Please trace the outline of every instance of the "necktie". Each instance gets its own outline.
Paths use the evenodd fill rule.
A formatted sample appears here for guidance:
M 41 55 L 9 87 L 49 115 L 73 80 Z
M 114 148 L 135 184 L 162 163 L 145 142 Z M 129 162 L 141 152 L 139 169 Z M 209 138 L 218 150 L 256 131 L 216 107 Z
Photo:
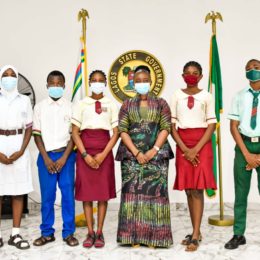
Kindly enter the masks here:
M 194 106 L 194 97 L 193 96 L 189 96 L 188 98 L 188 102 L 187 105 L 189 109 L 192 109 Z
M 255 129 L 256 127 L 257 113 L 258 101 L 258 97 L 260 93 L 260 91 L 256 92 L 255 92 L 251 89 L 249 89 L 250 92 L 253 96 L 253 100 L 252 107 L 251 116 L 250 125 L 252 129 Z
M 96 101 L 95 104 L 95 111 L 97 114 L 101 114 L 102 112 L 101 106 L 101 102 L 100 101 Z

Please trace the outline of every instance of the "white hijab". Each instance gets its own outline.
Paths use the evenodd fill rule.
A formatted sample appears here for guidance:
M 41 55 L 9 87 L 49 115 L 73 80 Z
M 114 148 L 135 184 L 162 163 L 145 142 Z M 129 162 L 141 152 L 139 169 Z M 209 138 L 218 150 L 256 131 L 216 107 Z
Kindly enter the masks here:
M 17 78 L 18 80 L 18 72 L 16 68 L 11 65 L 6 65 L 2 67 L 0 71 L 0 80 L 1 94 L 5 96 L 9 99 L 13 99 L 18 93 L 18 85 L 16 85 L 16 87 L 11 91 L 7 91 L 3 88 L 1 84 L 2 78 L 3 75 L 6 70 L 11 69 L 15 72 Z

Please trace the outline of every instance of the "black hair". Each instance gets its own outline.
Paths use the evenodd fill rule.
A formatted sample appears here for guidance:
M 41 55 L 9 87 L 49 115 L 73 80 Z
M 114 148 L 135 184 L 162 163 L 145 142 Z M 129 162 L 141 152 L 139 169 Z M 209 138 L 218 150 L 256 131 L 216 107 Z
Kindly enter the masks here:
M 55 71 L 52 71 L 48 74 L 47 79 L 47 83 L 49 81 L 50 77 L 54 77 L 57 76 L 62 78 L 65 84 L 65 77 L 63 73 L 57 70 L 53 70 Z
M 194 67 L 196 67 L 199 71 L 201 76 L 202 72 L 202 68 L 200 64 L 198 62 L 194 61 L 190 61 L 186 63 L 183 68 L 183 72 L 185 72 L 186 69 L 191 66 Z
M 91 72 L 89 76 L 89 80 L 90 82 L 94 74 L 98 73 L 103 75 L 105 79 L 106 82 L 107 80 L 107 78 L 105 73 L 101 70 L 95 70 Z
M 260 63 L 260 60 L 256 59 L 251 59 L 245 64 L 247 65 L 252 62 L 255 62 Z
M 150 74 L 150 70 L 148 66 L 142 65 L 140 65 L 136 67 L 134 71 L 134 75 L 135 74 L 139 71 L 142 70 L 148 72 L 148 74 Z

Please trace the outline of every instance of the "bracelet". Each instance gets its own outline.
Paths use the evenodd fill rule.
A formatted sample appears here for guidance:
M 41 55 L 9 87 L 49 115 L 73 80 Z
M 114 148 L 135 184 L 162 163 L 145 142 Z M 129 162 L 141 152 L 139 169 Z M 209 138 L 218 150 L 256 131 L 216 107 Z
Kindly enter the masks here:
M 85 151 L 81 153 L 81 157 L 84 159 L 87 155 L 87 152 Z
M 141 153 L 140 149 L 135 156 L 136 158 L 139 154 L 140 153 Z

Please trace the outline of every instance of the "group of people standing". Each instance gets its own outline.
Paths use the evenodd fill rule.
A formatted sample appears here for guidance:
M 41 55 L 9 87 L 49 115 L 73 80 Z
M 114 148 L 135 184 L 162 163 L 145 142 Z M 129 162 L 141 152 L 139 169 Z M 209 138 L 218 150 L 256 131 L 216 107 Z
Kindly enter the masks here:
M 83 242 L 84 248 L 102 248 L 106 243 L 102 232 L 107 209 L 108 200 L 116 198 L 114 157 L 112 151 L 119 138 L 121 139 L 115 159 L 121 162 L 122 184 L 117 236 L 118 243 L 135 247 L 145 245 L 151 248 L 160 247 L 167 248 L 173 244 L 168 193 L 168 175 L 169 161 L 174 155 L 167 139 L 170 134 L 177 144 L 176 153 L 176 177 L 173 189 L 186 191 L 192 227 L 192 231 L 180 242 L 186 247 L 186 251 L 196 251 L 202 239 L 200 228 L 203 214 L 204 200 L 204 189 L 217 189 L 213 173 L 213 153 L 211 139 L 216 126 L 215 107 L 212 95 L 198 86 L 203 75 L 201 65 L 193 61 L 185 64 L 182 76 L 187 87 L 174 91 L 169 107 L 166 101 L 150 92 L 151 80 L 150 69 L 146 66 L 138 66 L 134 72 L 135 96 L 124 101 L 119 112 L 115 103 L 104 95 L 107 81 L 105 73 L 99 70 L 93 71 L 89 77 L 89 88 L 92 94 L 86 97 L 73 106 L 63 96 L 65 85 L 65 76 L 59 71 L 52 71 L 47 78 L 48 97 L 36 105 L 33 113 L 28 97 L 17 93 L 18 73 L 13 66 L 4 66 L 0 72 L 1 93 L 0 98 L 0 199 L 5 195 L 12 195 L 13 217 L 13 228 L 8 244 L 21 249 L 30 248 L 29 242 L 23 239 L 19 230 L 21 221 L 23 202 L 23 195 L 32 191 L 29 153 L 27 147 L 32 133 L 39 152 L 37 163 L 41 193 L 41 208 L 42 222 L 40 226 L 41 236 L 32 243 L 36 246 L 41 246 L 54 241 L 54 207 L 57 183 L 61 191 L 62 197 L 61 201 L 63 223 L 62 236 L 67 245 L 74 246 L 80 244 L 75 236 L 75 199 L 82 202 L 88 230 L 86 238 Z M 249 86 L 235 97 L 229 117 L 231 121 L 231 132 L 237 144 L 236 148 L 234 172 L 236 194 L 234 236 L 224 247 L 232 249 L 246 243 L 244 235 L 245 230 L 246 208 L 252 169 L 256 169 L 260 177 L 260 119 L 257 112 L 260 89 L 260 61 L 255 59 L 249 61 L 246 66 L 246 75 L 249 80 Z M 93 201 L 98 201 L 97 223 L 95 231 L 93 220 Z M 4 244 L 0 232 L 0 248 Z

